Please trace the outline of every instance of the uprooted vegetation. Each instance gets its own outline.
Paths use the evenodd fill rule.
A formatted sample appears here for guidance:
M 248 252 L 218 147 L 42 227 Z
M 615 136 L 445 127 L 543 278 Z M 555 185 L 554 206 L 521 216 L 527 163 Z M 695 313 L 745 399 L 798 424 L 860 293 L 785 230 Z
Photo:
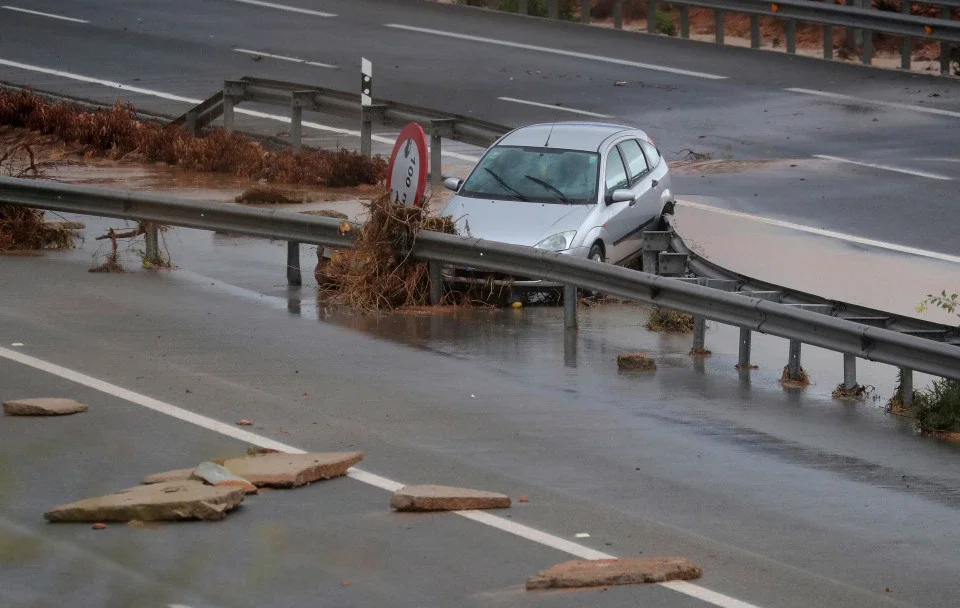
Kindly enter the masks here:
M 650 331 L 658 332 L 677 333 L 688 333 L 693 331 L 694 327 L 694 320 L 693 316 L 677 311 L 654 306 L 644 326 Z
M 333 302 L 353 309 L 367 312 L 393 309 L 406 306 L 422 306 L 430 304 L 429 263 L 412 259 L 408 253 L 415 241 L 420 230 L 426 230 L 456 234 L 452 218 L 432 216 L 422 207 L 406 207 L 393 204 L 386 193 L 367 204 L 369 219 L 360 227 L 345 221 L 340 224 L 341 234 L 358 230 L 354 248 L 347 250 L 335 250 L 329 261 L 320 261 L 315 273 L 321 290 L 330 297 Z M 444 296 L 449 302 L 456 294 Z
M 48 249 L 65 249 L 73 246 L 77 237 L 76 232 L 80 225 L 68 222 L 47 222 L 43 210 L 10 205 L 0 205 L 0 251 L 18 251 Z M 45 170 L 56 163 L 52 161 L 38 161 L 29 142 L 21 142 L 0 150 L 0 175 L 18 178 L 45 178 Z
M 193 171 L 227 173 L 240 177 L 279 183 L 312 185 L 327 187 L 345 187 L 377 183 L 385 179 L 386 163 L 380 157 L 371 158 L 346 150 L 293 152 L 289 150 L 271 151 L 237 133 L 229 134 L 218 128 L 204 136 L 196 136 L 184 130 L 138 119 L 135 107 L 120 101 L 108 109 L 90 111 L 69 104 L 49 102 L 28 90 L 14 91 L 0 89 L 0 125 L 26 128 L 40 133 L 55 135 L 67 143 L 83 145 L 87 154 L 97 154 L 108 158 L 160 162 Z

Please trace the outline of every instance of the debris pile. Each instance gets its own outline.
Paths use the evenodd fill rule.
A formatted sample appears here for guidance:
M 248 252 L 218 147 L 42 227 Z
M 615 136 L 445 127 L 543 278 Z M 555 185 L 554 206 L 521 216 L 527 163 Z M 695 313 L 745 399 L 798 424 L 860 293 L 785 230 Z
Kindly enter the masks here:
M 617 362 L 619 370 L 638 371 L 656 371 L 657 367 L 655 360 L 649 354 L 638 352 L 621 353 L 617 358 Z

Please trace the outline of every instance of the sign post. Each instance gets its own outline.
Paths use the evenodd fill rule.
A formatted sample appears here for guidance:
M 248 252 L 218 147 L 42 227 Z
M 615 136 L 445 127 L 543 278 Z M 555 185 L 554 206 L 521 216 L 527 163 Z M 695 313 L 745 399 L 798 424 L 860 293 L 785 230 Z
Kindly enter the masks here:
M 424 195 L 427 183 L 427 142 L 424 130 L 417 123 L 409 123 L 401 131 L 397 139 L 390 158 L 387 170 L 387 187 L 393 203 L 408 206 L 422 206 L 424 202 Z

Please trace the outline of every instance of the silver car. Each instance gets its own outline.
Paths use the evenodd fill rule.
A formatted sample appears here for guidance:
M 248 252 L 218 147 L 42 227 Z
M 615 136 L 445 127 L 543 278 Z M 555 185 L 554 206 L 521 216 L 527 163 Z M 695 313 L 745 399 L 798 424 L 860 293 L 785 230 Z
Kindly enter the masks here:
M 641 130 L 620 125 L 588 122 L 563 122 L 525 126 L 504 135 L 488 149 L 466 180 L 445 179 L 445 186 L 456 192 L 440 213 L 452 216 L 461 234 L 507 243 L 531 246 L 590 259 L 626 265 L 641 254 L 641 232 L 658 224 L 661 216 L 674 202 L 668 166 L 651 139 Z M 466 279 L 471 272 L 455 272 Z

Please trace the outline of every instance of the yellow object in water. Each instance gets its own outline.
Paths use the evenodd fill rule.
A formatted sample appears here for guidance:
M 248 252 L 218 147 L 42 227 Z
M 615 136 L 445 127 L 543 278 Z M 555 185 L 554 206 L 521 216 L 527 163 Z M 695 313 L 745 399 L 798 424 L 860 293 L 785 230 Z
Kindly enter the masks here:
M 511 306 L 515 309 L 519 309 L 522 308 L 522 302 L 518 301 L 514 302 L 513 302 Z

